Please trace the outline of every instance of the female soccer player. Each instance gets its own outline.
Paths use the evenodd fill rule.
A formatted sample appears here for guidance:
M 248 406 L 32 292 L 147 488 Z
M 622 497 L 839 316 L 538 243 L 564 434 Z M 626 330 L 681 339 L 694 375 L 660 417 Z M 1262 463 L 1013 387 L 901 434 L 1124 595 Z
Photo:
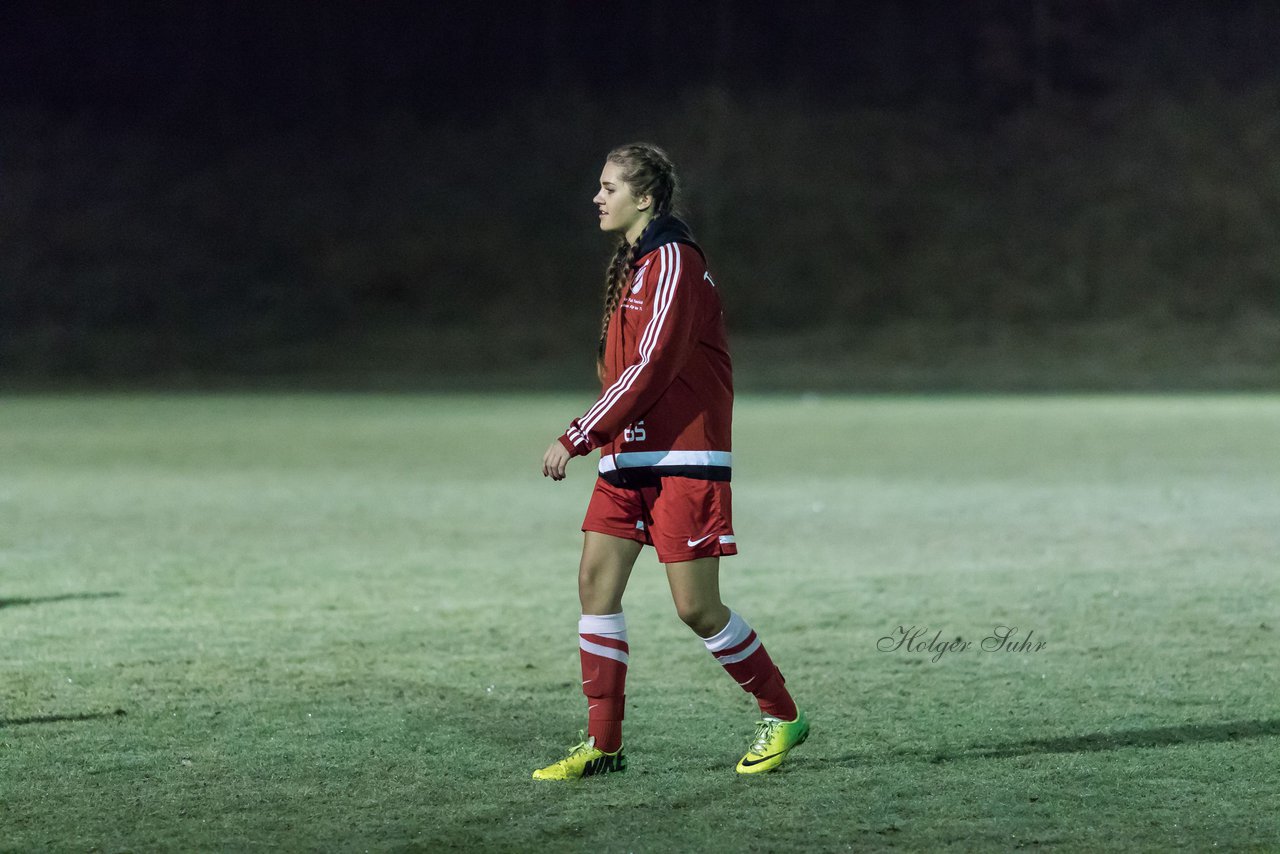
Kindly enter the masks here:
M 589 701 L 587 737 L 566 758 L 533 772 L 535 780 L 561 780 L 626 770 L 622 733 L 628 642 L 621 598 L 642 545 L 652 545 L 665 568 L 677 612 L 742 688 L 755 696 L 763 715 L 750 747 L 737 766 L 738 773 L 757 773 L 777 767 L 808 735 L 809 723 L 784 686 L 784 679 L 748 622 L 721 602 L 718 579 L 719 557 L 737 553 L 731 521 L 731 452 L 732 378 L 719 296 L 700 249 L 672 209 L 678 181 L 667 153 L 648 143 L 618 147 L 607 156 L 595 198 L 601 230 L 619 235 L 618 246 L 608 269 L 597 365 L 603 391 L 596 403 L 548 447 L 543 459 L 543 476 L 562 481 L 569 460 L 600 448 L 599 473 L 583 524 L 584 540 L 578 582 L 582 614 L 579 624 L 583 692 Z

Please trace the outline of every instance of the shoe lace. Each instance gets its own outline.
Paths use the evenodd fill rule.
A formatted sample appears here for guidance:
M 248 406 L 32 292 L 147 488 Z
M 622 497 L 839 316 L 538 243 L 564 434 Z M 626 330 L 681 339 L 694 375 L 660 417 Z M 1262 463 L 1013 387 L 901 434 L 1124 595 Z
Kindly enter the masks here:
M 751 750 L 756 753 L 763 753 L 778 727 L 784 722 L 775 718 L 765 718 L 758 722 Z
M 585 731 L 579 731 L 580 742 L 571 748 L 567 758 L 571 758 L 579 754 L 592 749 L 593 745 L 591 741 L 587 736 Z

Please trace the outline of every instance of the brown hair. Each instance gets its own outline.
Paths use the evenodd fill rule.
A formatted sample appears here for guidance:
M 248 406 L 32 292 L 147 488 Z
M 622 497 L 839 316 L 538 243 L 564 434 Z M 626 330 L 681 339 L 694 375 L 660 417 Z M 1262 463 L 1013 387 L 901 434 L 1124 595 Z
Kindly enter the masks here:
M 597 357 L 597 371 L 603 379 L 604 356 L 609 322 L 619 303 L 630 270 L 644 237 L 654 220 L 673 211 L 678 184 L 673 163 L 665 151 L 651 143 L 633 143 L 617 147 L 608 153 L 607 160 L 622 168 L 621 177 L 636 198 L 648 195 L 653 199 L 653 217 L 634 244 L 629 244 L 624 236 L 619 237 L 616 249 L 607 269 L 603 313 Z

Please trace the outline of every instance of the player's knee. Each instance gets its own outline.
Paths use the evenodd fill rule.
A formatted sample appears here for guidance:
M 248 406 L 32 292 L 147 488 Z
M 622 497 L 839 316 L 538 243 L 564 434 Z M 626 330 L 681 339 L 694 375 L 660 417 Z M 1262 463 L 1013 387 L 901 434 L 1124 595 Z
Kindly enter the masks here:
M 584 561 L 579 567 L 578 580 L 578 585 L 580 593 L 586 593 L 600 589 L 603 585 L 602 578 L 604 574 L 598 566 Z
M 693 632 L 701 637 L 708 637 L 715 634 L 721 627 L 724 620 L 720 619 L 723 606 L 718 603 L 710 603 L 677 600 L 675 604 L 677 612 L 680 618 Z
M 612 575 L 595 565 L 584 562 L 579 568 L 578 583 L 579 595 L 582 612 L 591 614 L 612 613 L 619 609 L 621 596 L 612 580 Z
M 599 597 L 601 586 L 598 574 L 592 573 L 589 568 L 584 566 L 579 570 L 578 583 L 579 598 L 584 609 L 584 613 L 588 613 L 588 606 L 593 605 Z

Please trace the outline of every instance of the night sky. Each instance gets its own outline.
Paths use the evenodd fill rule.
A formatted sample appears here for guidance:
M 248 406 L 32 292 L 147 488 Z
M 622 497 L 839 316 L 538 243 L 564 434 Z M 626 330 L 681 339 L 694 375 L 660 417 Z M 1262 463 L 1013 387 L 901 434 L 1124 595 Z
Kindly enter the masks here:
M 399 110 L 425 118 L 455 121 L 500 111 L 541 93 L 664 97 L 692 86 L 715 84 L 739 93 L 773 89 L 850 104 L 892 106 L 939 100 L 988 114 L 1020 109 L 1045 89 L 1071 97 L 1102 97 L 1120 87 L 1188 88 L 1208 84 L 1230 87 L 1275 72 L 1280 7 L 1262 2 L 1211 3 L 1126 0 L 981 0 L 962 2 L 871 0 L 857 3 L 659 2 L 628 4 L 559 0 L 530 3 L 329 2 L 5 3 L 0 11 L 0 78 L 4 105 L 85 112 L 120 121 L 156 120 L 199 128 L 231 119 L 258 124 L 318 124 Z
M 182 367 L 230 372 L 274 369 L 282 341 L 305 363 L 344 352 L 331 342 L 390 340 L 402 330 L 450 330 L 479 353 L 467 365 L 574 357 L 599 327 L 600 272 L 611 250 L 596 232 L 590 201 L 602 153 L 628 138 L 661 141 L 680 164 L 686 213 L 731 294 L 726 312 L 735 329 L 772 334 L 903 322 L 1062 323 L 1173 317 L 1197 322 L 1276 313 L 1275 119 L 1280 81 L 1280 5 L 1272 0 L 874 0 L 807 3 L 557 0 L 532 3 L 390 2 L 18 2 L 0 3 L 0 368 L 53 376 L 91 376 Z M 530 328 L 525 318 L 549 304 L 557 322 Z M 426 370 L 451 371 L 448 360 L 414 357 Z

